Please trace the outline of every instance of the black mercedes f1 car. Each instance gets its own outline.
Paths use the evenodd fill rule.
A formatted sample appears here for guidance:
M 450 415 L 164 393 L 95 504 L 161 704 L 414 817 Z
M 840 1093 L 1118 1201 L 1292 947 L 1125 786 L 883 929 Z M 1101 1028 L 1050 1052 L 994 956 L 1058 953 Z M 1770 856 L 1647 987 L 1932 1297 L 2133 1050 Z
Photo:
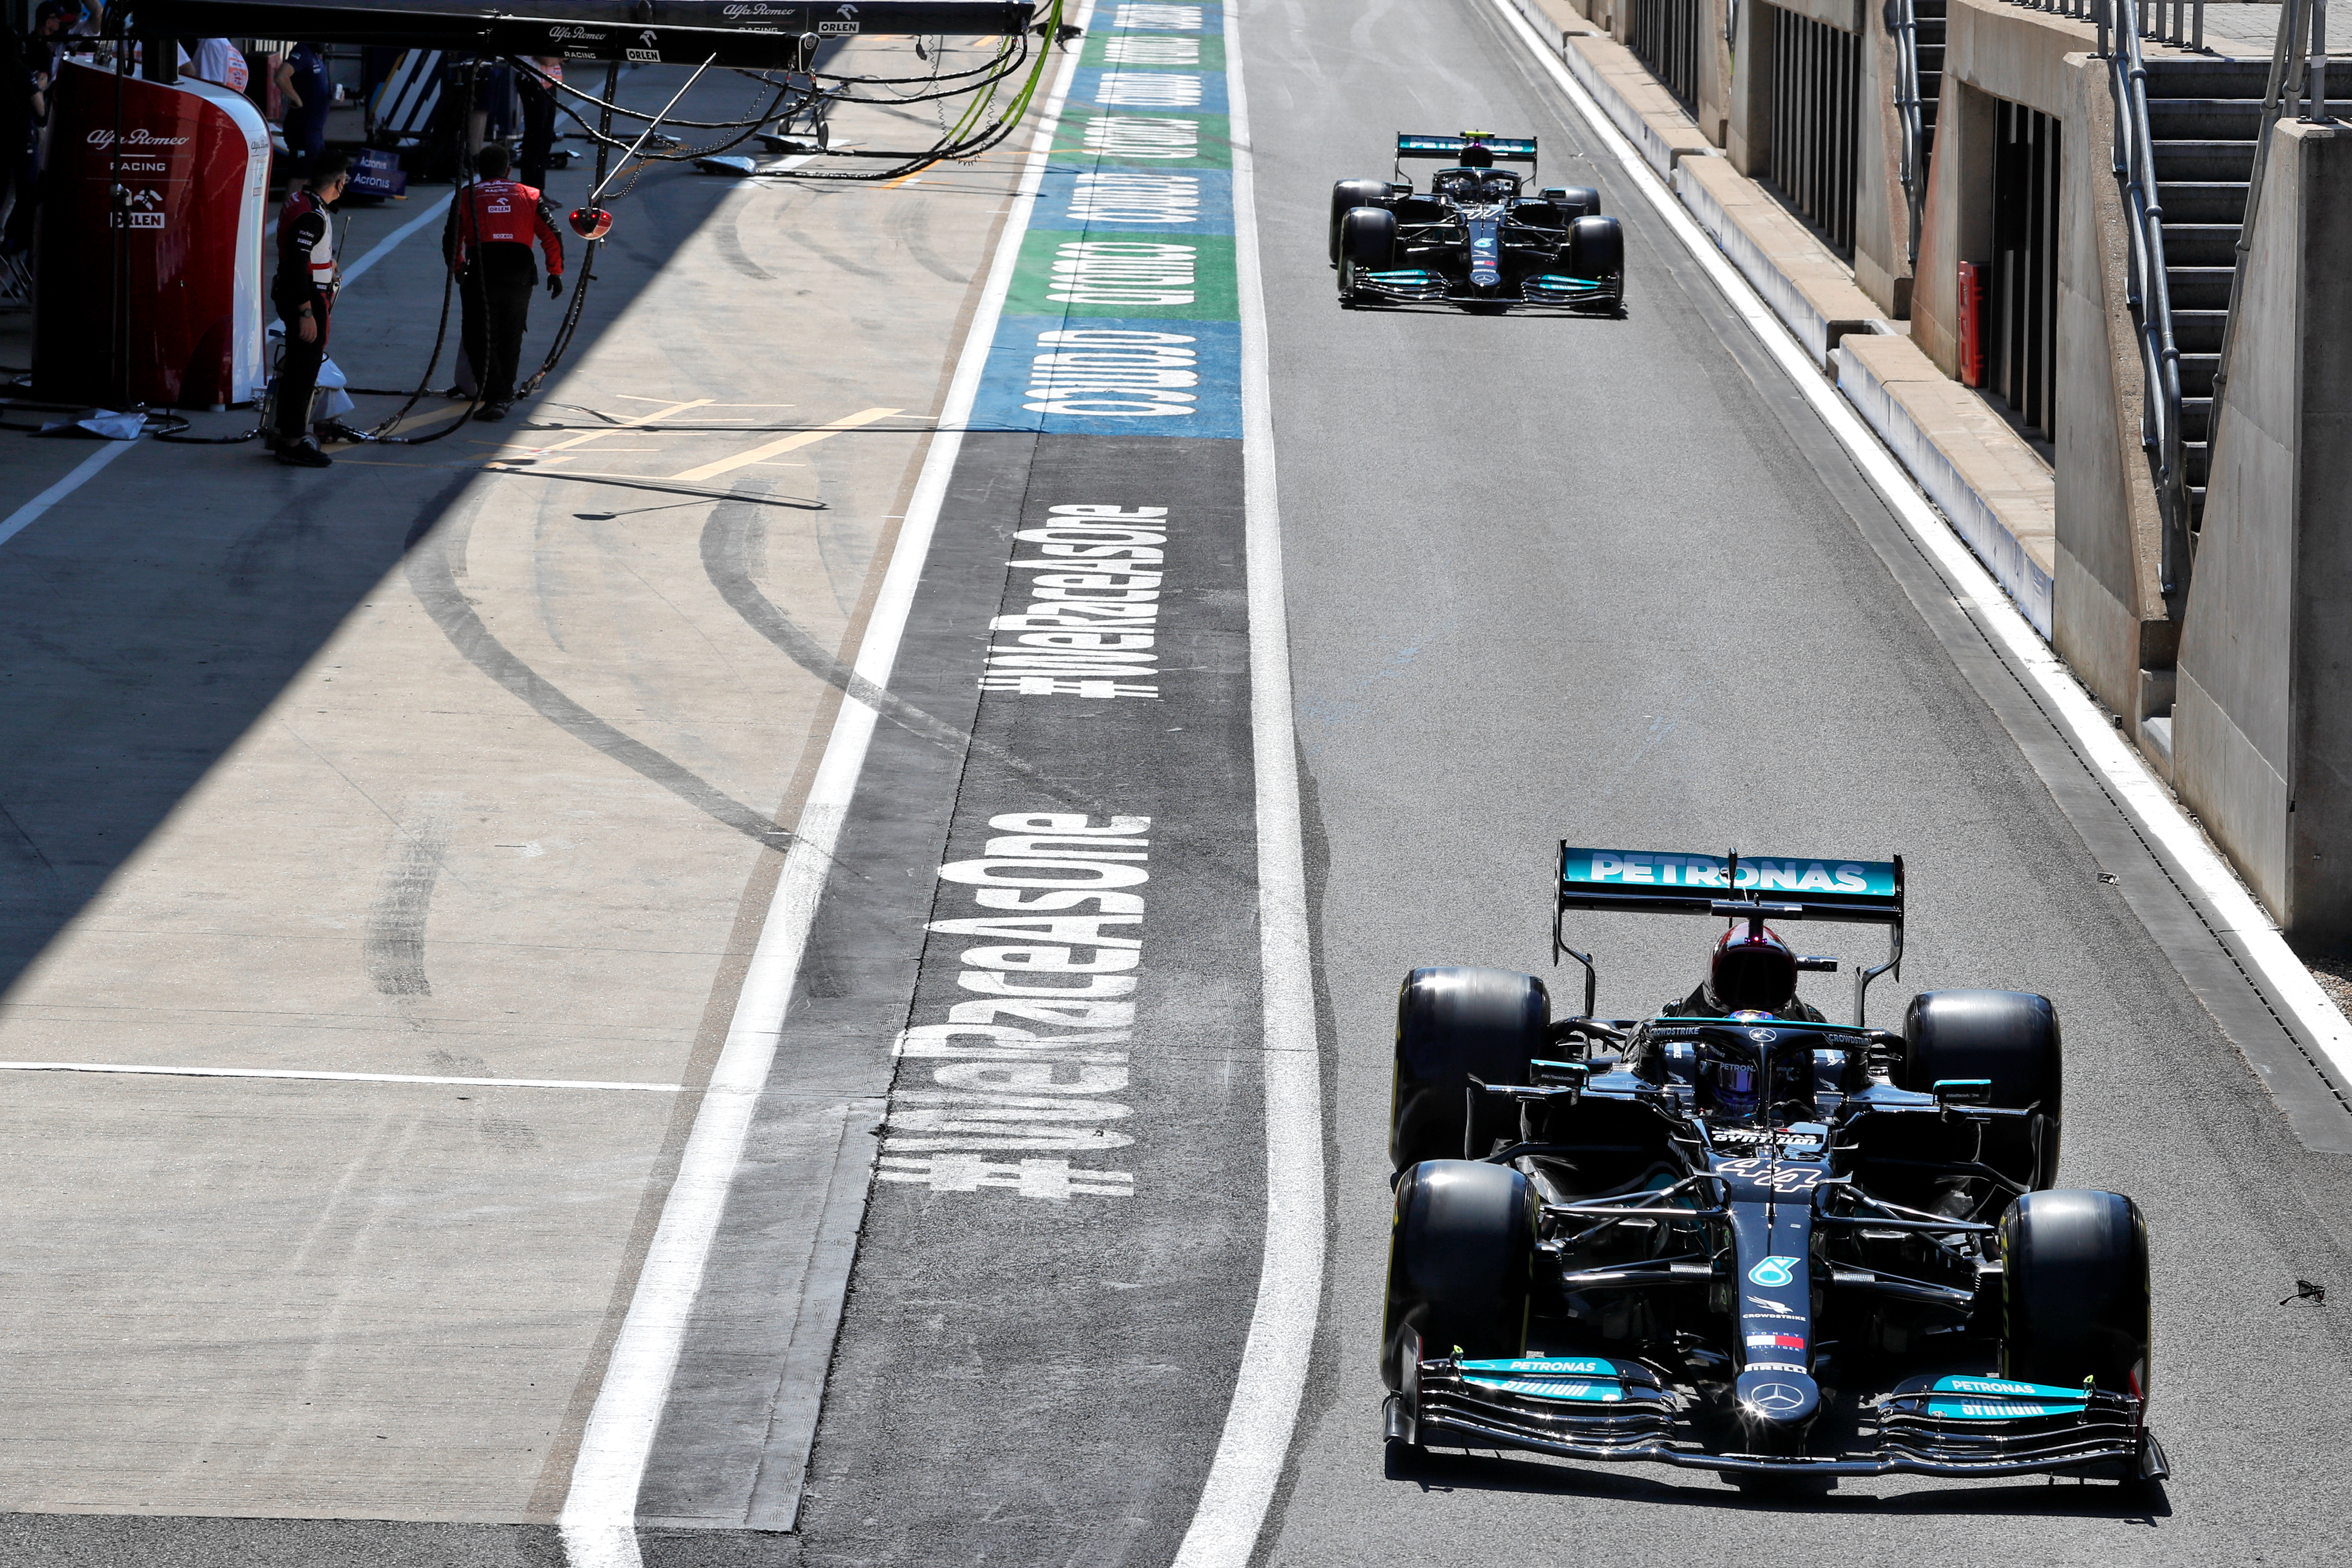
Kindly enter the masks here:
M 2060 1022 L 2046 997 L 2000 990 L 1942 990 L 1915 995 L 1897 1031 L 1864 1026 L 1868 985 L 1902 958 L 1903 862 L 1751 859 L 1579 848 L 1560 846 L 1553 943 L 1585 968 L 1583 1012 L 1555 1021 L 1545 984 L 1533 975 L 1456 966 L 1414 970 L 1400 994 L 1391 1131 L 1395 1202 L 1384 1328 L 1385 1424 L 1391 1447 L 1517 1447 L 1582 1459 L 1661 1462 L 1717 1471 L 1738 1484 L 1897 1471 L 1967 1478 L 2052 1472 L 2144 1483 L 2168 1474 L 2148 1425 L 2150 1292 L 2146 1227 L 2129 1197 L 2056 1187 L 2063 1110 Z M 1730 918 L 1703 985 L 1645 1019 L 1595 1017 L 1596 968 L 1562 936 L 1571 910 L 1684 912 Z M 1888 925 L 1890 957 L 1856 973 L 1853 1024 L 1832 1024 L 1795 995 L 1800 970 L 1835 971 L 1836 960 L 1798 957 L 1764 922 L 1810 919 Z
M 1536 175 L 1537 141 L 1465 132 L 1457 136 L 1399 135 L 1394 181 L 1347 180 L 1334 184 L 1328 243 L 1343 306 L 1433 300 L 1490 309 L 1528 306 L 1615 313 L 1624 301 L 1622 231 L 1615 218 L 1599 215 L 1599 193 L 1589 187 L 1551 187 L 1523 195 Z M 1402 176 L 1407 160 L 1438 160 L 1454 164 L 1433 174 L 1424 193 Z M 1524 163 L 1526 175 L 1499 166 L 1500 163 Z

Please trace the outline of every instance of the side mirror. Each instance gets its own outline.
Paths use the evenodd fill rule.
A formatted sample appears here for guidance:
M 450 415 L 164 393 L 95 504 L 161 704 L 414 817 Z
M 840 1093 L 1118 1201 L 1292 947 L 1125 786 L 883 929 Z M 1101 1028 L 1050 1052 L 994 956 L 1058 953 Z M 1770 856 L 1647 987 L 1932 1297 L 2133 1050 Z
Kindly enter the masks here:
M 1990 1106 L 1991 1099 L 1991 1081 L 1985 1079 L 1939 1079 L 1934 1083 L 1932 1092 L 1937 1099 L 1948 1104 Z
M 1839 962 L 1835 957 L 1809 955 L 1798 957 L 1797 967 L 1801 972 L 1836 973 L 1839 967 Z

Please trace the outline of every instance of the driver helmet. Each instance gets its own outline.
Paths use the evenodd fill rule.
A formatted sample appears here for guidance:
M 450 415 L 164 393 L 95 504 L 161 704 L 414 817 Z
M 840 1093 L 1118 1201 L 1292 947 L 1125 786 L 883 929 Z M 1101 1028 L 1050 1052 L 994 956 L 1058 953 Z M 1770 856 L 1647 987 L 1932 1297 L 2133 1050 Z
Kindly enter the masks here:
M 1704 1054 L 1698 1063 L 1697 1089 L 1701 1106 L 1736 1118 L 1749 1119 L 1755 1115 L 1759 1102 L 1760 1070 L 1754 1063 L 1729 1060 L 1714 1054 Z
M 1787 1047 L 1788 1034 L 1780 1036 L 1783 1045 L 1774 1055 L 1773 1079 L 1767 1093 L 1761 1046 L 1740 1042 L 1738 1035 L 1751 1031 L 1731 1031 L 1725 1035 L 1701 1038 L 1696 1080 L 1700 1107 L 1739 1120 L 1753 1120 L 1761 1109 L 1809 1104 L 1813 1095 L 1813 1055 L 1809 1048 Z M 1745 1023 L 1760 1026 L 1776 1022 L 1765 1015 L 1752 1012 L 1734 1015 Z M 1773 1035 L 1760 1031 L 1765 1040 Z
M 1744 929 L 1736 925 L 1722 935 L 1712 956 L 1704 992 L 1706 1003 L 1720 1016 L 1750 1011 L 1777 1016 L 1795 999 L 1798 975 L 1797 956 L 1772 931 L 1759 924 Z

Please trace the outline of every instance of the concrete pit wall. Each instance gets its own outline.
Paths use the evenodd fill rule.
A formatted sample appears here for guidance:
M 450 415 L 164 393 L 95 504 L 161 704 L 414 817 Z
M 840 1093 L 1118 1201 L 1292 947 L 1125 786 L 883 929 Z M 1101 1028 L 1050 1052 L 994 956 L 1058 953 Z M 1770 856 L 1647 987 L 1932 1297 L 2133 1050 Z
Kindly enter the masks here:
M 2317 956 L 2352 949 L 2352 125 L 2309 126 L 2283 119 L 2270 142 L 2238 327 L 2231 349 L 2209 496 L 2179 651 L 2179 691 L 2174 727 L 2175 784 L 2302 952 Z
M 2105 61 L 2075 54 L 2070 87 L 2074 102 L 2062 131 L 2063 191 L 2057 304 L 2056 550 L 2053 574 L 2053 644 L 2080 679 L 2116 712 L 2160 771 L 2169 763 L 2159 731 L 2147 727 L 2171 710 L 2179 624 L 2160 590 L 2161 511 L 2142 437 L 2146 385 L 2136 325 L 2127 302 L 2128 235 L 2121 191 L 2112 173 L 2113 106 Z
M 2090 23 L 1983 0 L 1949 0 L 1945 73 L 1911 310 L 1912 340 L 1946 375 L 1959 376 L 1958 264 L 1992 259 L 1991 186 L 1998 101 L 2020 103 L 2059 121 L 2061 164 L 2055 382 L 2056 523 L 2052 641 L 2075 672 L 2162 767 L 2167 760 L 2146 723 L 2170 708 L 2178 626 L 2159 590 L 2160 512 L 2140 434 L 2144 398 L 2136 331 L 2127 302 L 2128 241 L 2112 163 L 2114 124 L 2106 62 L 2093 57 L 2097 33 Z
M 1853 266 L 1856 285 L 1894 320 L 1910 316 L 1913 268 L 1909 253 L 1909 206 L 1901 178 L 1903 129 L 1895 100 L 1899 79 L 1896 39 L 1887 27 L 1885 6 L 1862 6 L 1863 48 Z

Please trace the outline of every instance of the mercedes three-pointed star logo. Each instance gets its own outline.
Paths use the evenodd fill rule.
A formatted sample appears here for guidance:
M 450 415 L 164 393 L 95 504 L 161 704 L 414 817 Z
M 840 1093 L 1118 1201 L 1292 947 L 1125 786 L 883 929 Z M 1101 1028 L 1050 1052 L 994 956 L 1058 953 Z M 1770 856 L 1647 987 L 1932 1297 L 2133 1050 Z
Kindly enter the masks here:
M 1767 1412 L 1783 1412 L 1800 1408 L 1805 1402 L 1803 1394 L 1794 1386 L 1781 1383 L 1772 1383 L 1758 1386 L 1749 1396 L 1749 1403 L 1759 1409 Z

